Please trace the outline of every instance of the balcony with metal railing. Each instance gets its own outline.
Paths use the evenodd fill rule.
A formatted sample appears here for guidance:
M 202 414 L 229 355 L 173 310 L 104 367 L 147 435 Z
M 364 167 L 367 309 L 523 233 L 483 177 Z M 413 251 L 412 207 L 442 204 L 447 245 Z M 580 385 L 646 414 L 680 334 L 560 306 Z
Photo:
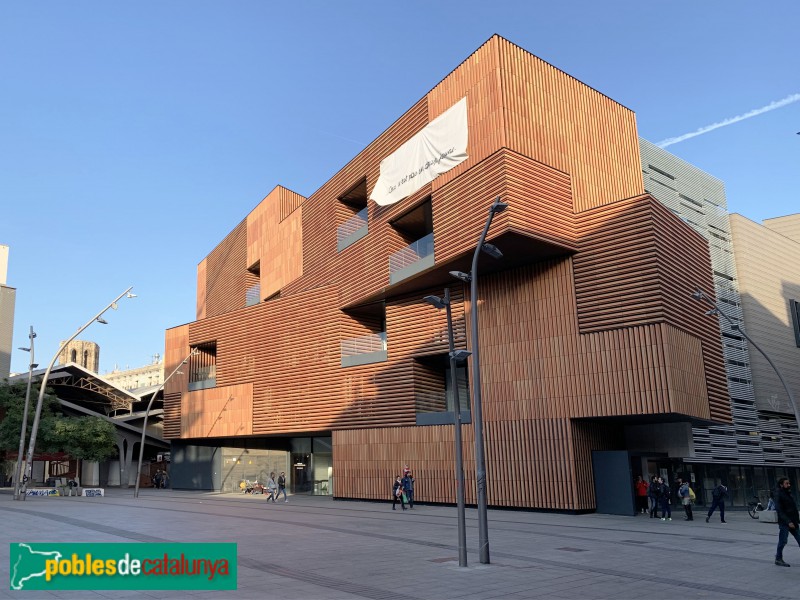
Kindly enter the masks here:
M 340 342 L 341 352 L 341 367 L 347 367 L 386 361 L 388 357 L 386 339 L 386 332 L 380 332 L 343 340 Z
M 204 389 L 212 388 L 216 387 L 216 364 L 207 366 L 191 369 L 189 374 L 188 391 L 194 391 Z
M 433 267 L 435 263 L 434 256 L 434 241 L 433 232 L 427 235 L 393 254 L 389 258 L 389 264 L 390 284 L 394 284 L 429 268 Z
M 366 207 L 337 228 L 337 251 L 341 251 L 367 235 L 368 231 L 368 209 Z

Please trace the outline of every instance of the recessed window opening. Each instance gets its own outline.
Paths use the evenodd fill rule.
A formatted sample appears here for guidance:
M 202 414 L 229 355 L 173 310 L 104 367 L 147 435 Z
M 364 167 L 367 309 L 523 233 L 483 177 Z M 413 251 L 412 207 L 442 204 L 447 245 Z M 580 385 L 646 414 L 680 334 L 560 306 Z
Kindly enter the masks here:
M 337 212 L 337 250 L 340 252 L 368 234 L 368 208 L 367 185 L 366 177 L 363 177 L 360 181 L 339 197 L 339 206 Z
M 712 274 L 730 281 L 735 281 L 735 279 L 733 276 L 714 270 Z
M 648 168 L 655 172 L 660 174 L 672 180 L 676 180 L 676 177 L 656 167 L 651 164 L 648 164 Z
M 797 347 L 800 347 L 800 303 L 794 299 L 790 299 L 789 304 L 791 316 L 795 337 Z
M 407 245 L 394 252 L 389 258 L 389 265 L 390 283 L 394 284 L 434 266 L 434 242 L 431 198 L 427 197 L 423 201 L 393 220 L 389 224 L 398 235 Z
M 211 341 L 193 345 L 190 347 L 198 351 L 190 357 L 188 371 L 189 369 L 189 380 L 188 389 L 191 391 L 216 387 L 216 341 Z
M 385 302 L 381 301 L 345 311 L 351 319 L 348 326 L 350 333 L 340 341 L 341 358 L 341 367 L 349 367 L 386 361 L 388 357 Z

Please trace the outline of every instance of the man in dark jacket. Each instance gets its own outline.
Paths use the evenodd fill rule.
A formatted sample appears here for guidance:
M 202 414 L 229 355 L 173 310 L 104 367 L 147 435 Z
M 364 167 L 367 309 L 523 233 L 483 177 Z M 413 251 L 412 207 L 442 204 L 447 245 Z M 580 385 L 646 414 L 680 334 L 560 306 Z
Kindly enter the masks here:
M 650 518 L 659 518 L 658 512 L 660 503 L 661 485 L 658 481 L 657 477 L 653 476 L 649 485 L 648 494 L 650 505 Z
M 721 483 L 715 487 L 712 492 L 712 503 L 706 518 L 706 523 L 708 523 L 714 511 L 719 507 L 721 523 L 726 523 L 725 518 L 725 500 L 728 495 L 728 488 L 723 484 Z
M 800 534 L 797 529 L 800 528 L 800 519 L 797 506 L 790 493 L 791 484 L 788 478 L 782 476 L 778 481 L 778 487 L 775 501 L 778 518 L 779 528 L 779 538 L 775 560 L 775 564 L 779 566 L 789 567 L 790 565 L 783 561 L 783 550 L 787 543 L 789 533 L 791 533 L 800 546 Z

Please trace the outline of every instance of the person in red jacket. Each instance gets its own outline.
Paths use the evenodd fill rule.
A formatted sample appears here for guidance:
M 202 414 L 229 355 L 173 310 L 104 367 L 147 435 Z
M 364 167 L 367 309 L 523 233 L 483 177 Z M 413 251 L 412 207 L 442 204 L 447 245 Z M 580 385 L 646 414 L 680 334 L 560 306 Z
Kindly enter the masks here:
M 641 475 L 639 475 L 634 485 L 636 497 L 636 502 L 637 512 L 646 513 L 648 512 L 648 483 L 644 481 Z

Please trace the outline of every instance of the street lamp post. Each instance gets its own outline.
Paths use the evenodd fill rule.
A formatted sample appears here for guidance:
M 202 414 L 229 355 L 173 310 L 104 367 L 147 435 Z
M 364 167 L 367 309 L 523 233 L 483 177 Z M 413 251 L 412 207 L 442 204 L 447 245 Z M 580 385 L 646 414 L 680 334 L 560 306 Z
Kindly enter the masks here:
M 32 474 L 32 465 L 35 446 L 43 400 L 50 373 L 62 349 L 96 321 L 103 323 L 102 315 L 110 308 L 116 308 L 116 304 L 124 295 L 131 299 L 137 296 L 131 292 L 132 286 L 123 292 L 107 305 L 67 340 L 61 343 L 58 350 L 50 362 L 43 376 L 41 383 L 26 459 L 24 475 L 30 478 Z M 23 480 L 23 485 L 20 492 L 22 500 L 25 500 L 27 489 L 27 480 Z
M 136 479 L 134 493 L 134 498 L 138 498 L 139 492 L 141 472 L 143 457 L 143 449 L 145 444 L 146 428 L 150 411 L 155 398 L 160 391 L 164 388 L 166 384 L 175 374 L 179 373 L 179 369 L 188 362 L 191 357 L 199 351 L 194 347 L 183 361 L 177 365 L 175 369 L 170 373 L 152 395 L 149 401 L 145 412 L 144 421 L 142 427 L 142 435 L 140 443 L 140 447 Z
M 486 243 L 485 239 L 494 216 L 504 211 L 509 205 L 501 202 L 499 195 L 489 208 L 489 215 L 474 252 L 470 274 L 454 271 L 450 274 L 470 284 L 471 343 L 472 357 L 473 416 L 475 440 L 479 539 L 479 559 L 482 564 L 490 564 L 488 530 L 486 482 L 480 374 L 478 335 L 477 294 L 477 274 L 478 260 L 481 250 L 496 259 L 502 258 L 502 252 L 492 244 Z
M 459 567 L 467 567 L 464 479 L 461 428 L 461 416 L 457 377 L 457 362 L 465 360 L 471 353 L 465 350 L 455 350 L 451 311 L 450 290 L 445 287 L 443 299 L 437 296 L 425 296 L 424 300 L 439 309 L 446 308 L 449 349 L 451 387 L 453 391 L 454 403 L 455 470 L 457 492 L 458 537 Z
M 777 367 L 769 357 L 747 334 L 740 324 L 731 319 L 702 289 L 698 288 L 692 295 L 696 300 L 701 301 L 712 307 L 706 314 L 711 315 L 720 315 L 729 323 L 732 329 L 737 331 L 743 335 L 752 346 L 761 353 L 775 372 L 786 392 L 793 410 L 798 427 L 800 428 L 800 412 L 790 389 Z
M 22 464 L 22 458 L 24 451 L 24 447 L 27 428 L 27 422 L 32 381 L 32 372 L 39 365 L 35 363 L 34 340 L 36 335 L 31 325 L 29 334 L 30 344 L 30 348 L 19 348 L 19 349 L 30 353 L 29 370 L 26 393 L 23 412 L 19 446 L 14 475 L 15 482 L 13 499 L 20 500 L 20 476 Z

